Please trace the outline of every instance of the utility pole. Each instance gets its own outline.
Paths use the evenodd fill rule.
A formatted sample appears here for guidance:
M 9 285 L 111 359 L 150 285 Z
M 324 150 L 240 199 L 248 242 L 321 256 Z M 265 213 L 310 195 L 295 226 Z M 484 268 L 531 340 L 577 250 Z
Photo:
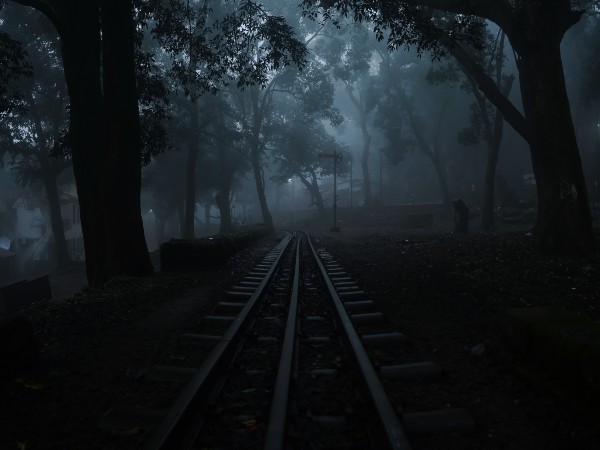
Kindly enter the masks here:
M 294 218 L 294 180 L 293 178 L 289 178 L 287 183 L 291 183 L 291 198 L 290 215 L 290 219 L 292 224 L 293 224 Z
M 351 154 L 350 157 L 350 209 L 353 209 L 353 154 Z
M 596 142 L 596 181 L 595 185 L 596 189 L 596 202 L 600 202 L 600 122 L 597 123 Z
M 383 181 L 382 177 L 383 167 L 383 154 L 380 150 L 380 154 L 379 177 L 379 206 L 382 207 L 383 205 Z
M 333 203 L 333 225 L 330 229 L 331 232 L 338 232 L 341 230 L 337 225 L 337 219 L 336 215 L 337 205 L 337 163 L 342 160 L 343 155 L 334 150 L 334 152 L 330 154 L 324 153 L 319 153 L 318 156 L 325 158 L 333 158 L 334 162 L 334 180 Z

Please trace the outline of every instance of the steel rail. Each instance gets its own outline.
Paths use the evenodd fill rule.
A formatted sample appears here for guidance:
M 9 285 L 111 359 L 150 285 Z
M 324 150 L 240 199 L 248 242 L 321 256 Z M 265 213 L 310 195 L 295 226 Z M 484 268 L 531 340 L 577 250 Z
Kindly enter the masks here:
M 294 274 L 291 297 L 289 306 L 285 333 L 281 351 L 281 357 L 276 380 L 269 418 L 269 422 L 265 438 L 264 450 L 280 450 L 284 448 L 285 429 L 287 414 L 287 409 L 294 351 L 296 332 L 300 270 L 300 240 L 297 241 Z
M 376 412 L 376 415 L 384 433 L 386 441 L 390 449 L 397 450 L 410 450 L 411 447 L 403 428 L 371 362 L 337 292 L 322 262 L 318 256 L 309 236 L 308 243 L 332 299 L 337 317 L 343 331 L 344 340 L 348 343 L 364 382 L 370 400 Z
M 218 379 L 222 369 L 229 363 L 231 356 L 235 354 L 239 340 L 248 326 L 253 313 L 259 303 L 283 254 L 293 237 L 290 232 L 276 247 L 280 247 L 280 252 L 254 293 L 249 299 L 238 315 L 203 363 L 178 397 L 161 422 L 151 434 L 145 444 L 145 448 L 152 450 L 165 449 L 180 450 L 193 447 L 193 439 L 189 439 L 186 431 L 190 424 L 196 417 L 196 408 L 208 395 Z

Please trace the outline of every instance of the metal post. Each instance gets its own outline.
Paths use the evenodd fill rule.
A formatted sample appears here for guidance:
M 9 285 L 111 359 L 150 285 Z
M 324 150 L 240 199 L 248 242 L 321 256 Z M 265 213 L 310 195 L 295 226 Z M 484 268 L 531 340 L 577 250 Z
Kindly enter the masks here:
M 291 195 L 290 214 L 290 221 L 293 225 L 294 217 L 294 179 L 293 177 L 288 179 L 288 183 L 291 184 Z
M 350 157 L 350 207 L 352 210 L 353 206 L 353 154 L 351 154 Z
M 597 140 L 596 151 L 596 187 L 596 201 L 600 203 L 600 122 L 598 122 L 597 125 L 596 142 Z
M 333 207 L 333 225 L 330 230 L 330 231 L 339 233 L 340 229 L 337 225 L 337 219 L 336 215 L 337 205 L 337 167 L 338 159 L 340 162 L 342 158 L 342 154 L 335 151 L 331 154 L 323 153 L 319 153 L 318 156 L 324 158 L 334 158 L 334 171 L 333 176 L 334 174 Z
M 337 220 L 336 216 L 337 208 L 337 167 L 338 155 L 335 149 L 333 154 L 334 162 L 334 176 L 333 209 L 333 225 L 330 231 L 335 232 L 340 231 L 340 229 L 337 225 Z
M 382 207 L 383 205 L 383 189 L 382 174 L 383 162 L 382 153 L 380 150 L 380 157 L 379 178 L 379 206 Z

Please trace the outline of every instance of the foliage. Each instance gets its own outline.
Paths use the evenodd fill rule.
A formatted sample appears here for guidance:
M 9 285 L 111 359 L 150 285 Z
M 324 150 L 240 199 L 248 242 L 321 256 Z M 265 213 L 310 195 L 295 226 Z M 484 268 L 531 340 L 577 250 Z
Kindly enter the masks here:
M 173 149 L 169 142 L 165 125 L 169 118 L 168 112 L 169 92 L 164 75 L 152 52 L 145 52 L 139 46 L 136 50 L 136 70 L 142 145 L 142 162 L 144 166 L 150 163 L 152 157 Z
M 335 90 L 332 81 L 327 72 L 327 63 L 314 59 L 309 61 L 303 70 L 290 68 L 279 78 L 277 87 L 288 92 L 299 106 L 301 115 L 308 118 L 328 120 L 331 125 L 335 127 L 340 125 L 343 121 L 343 117 L 334 105 Z
M 584 76 L 582 82 L 580 94 L 584 105 L 589 107 L 594 103 L 600 103 L 600 84 L 598 81 L 600 78 L 600 17 L 596 16 L 589 19 L 590 24 L 586 31 L 586 41 L 590 43 L 589 47 L 585 51 L 585 58 L 583 66 L 583 70 Z
M 216 93 L 220 87 L 234 81 L 241 88 L 255 84 L 266 86 L 270 72 L 293 62 L 302 67 L 306 56 L 306 47 L 295 36 L 293 30 L 282 17 L 273 16 L 261 5 L 251 0 L 223 1 L 201 0 L 194 5 L 182 0 L 149 0 L 146 5 L 151 11 L 154 19 L 152 33 L 164 49 L 172 58 L 170 72 L 178 80 L 186 95 L 190 95 L 194 98 L 203 92 Z
M 0 121 L 7 115 L 25 108 L 23 101 L 23 95 L 18 86 L 18 80 L 24 77 L 31 77 L 33 73 L 31 64 L 26 59 L 27 53 L 23 48 L 20 42 L 14 39 L 6 32 L 0 32 Z M 2 6 L 0 3 L 0 11 Z
M 311 174 L 316 174 L 318 178 L 333 174 L 333 162 L 331 158 L 320 158 L 318 153 L 326 153 L 331 154 L 335 152 L 343 154 L 349 154 L 348 148 L 337 142 L 326 130 L 322 123 L 314 120 L 307 120 L 297 119 L 285 125 L 284 138 L 276 150 L 276 160 L 278 164 L 278 170 L 273 177 L 274 181 L 280 184 L 286 183 L 291 178 L 297 176 L 304 179 L 311 179 Z M 342 173 L 343 169 L 338 171 Z
M 413 6 L 406 2 L 370 0 L 303 0 L 302 5 L 306 16 L 314 19 L 324 12 L 324 17 L 339 23 L 340 18 L 350 17 L 356 22 L 370 22 L 378 41 L 386 40 L 389 50 L 404 48 L 415 48 L 419 55 L 424 52 L 430 53 L 433 59 L 439 59 L 447 53 L 447 47 L 443 43 L 448 41 L 466 43 L 476 48 L 481 48 L 484 36 L 485 22 L 479 18 L 462 14 L 450 14 L 431 8 L 423 6 Z M 325 12 L 319 8 L 326 8 Z
M 21 107 L 10 112 L 6 112 L 0 125 L 0 155 L 9 154 L 11 169 L 17 182 L 24 187 L 42 179 L 55 177 L 64 169 L 70 165 L 68 148 L 67 125 L 67 94 L 59 54 L 59 42 L 46 19 L 36 11 L 13 8 L 3 10 L 5 25 L 22 51 L 25 58 L 24 63 L 30 68 L 31 74 L 35 73 L 35 77 L 21 77 L 18 82 Z M 34 34 L 25 26 L 29 22 L 33 23 Z

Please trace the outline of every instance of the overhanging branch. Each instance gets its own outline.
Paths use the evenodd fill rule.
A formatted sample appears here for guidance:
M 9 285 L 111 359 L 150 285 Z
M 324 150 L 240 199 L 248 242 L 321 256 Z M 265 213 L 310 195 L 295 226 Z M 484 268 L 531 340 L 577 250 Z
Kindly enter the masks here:
M 486 74 L 482 67 L 477 64 L 457 43 L 448 43 L 448 50 L 456 59 L 463 68 L 475 81 L 479 89 L 485 94 L 489 101 L 499 109 L 507 122 L 529 143 L 531 142 L 531 132 L 524 116 L 501 91 L 492 78 Z

